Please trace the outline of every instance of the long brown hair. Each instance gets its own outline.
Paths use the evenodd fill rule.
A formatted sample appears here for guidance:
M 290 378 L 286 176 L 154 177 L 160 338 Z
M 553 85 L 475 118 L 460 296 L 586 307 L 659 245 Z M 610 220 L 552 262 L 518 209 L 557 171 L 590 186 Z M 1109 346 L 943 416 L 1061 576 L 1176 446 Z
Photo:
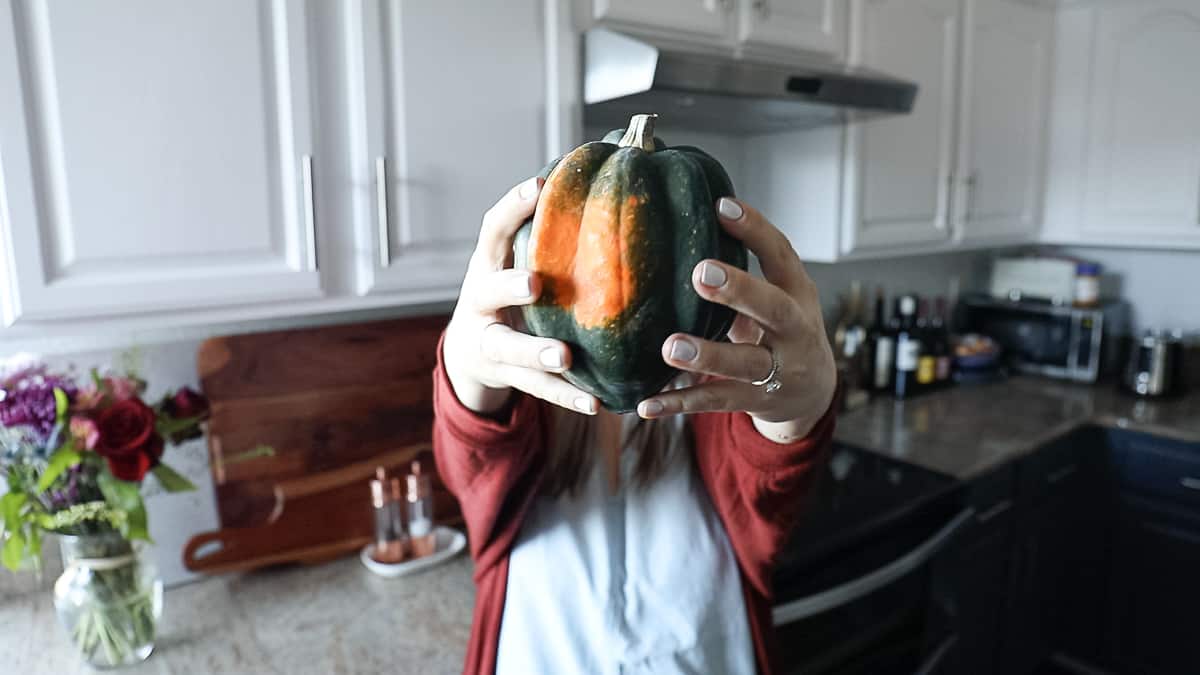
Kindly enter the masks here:
M 594 470 L 605 462 L 597 455 L 603 452 L 596 440 L 600 419 L 561 408 L 552 407 L 550 442 L 546 453 L 541 494 L 547 496 L 578 495 Z M 644 489 L 662 474 L 667 464 L 672 443 L 670 421 L 661 419 L 649 420 L 639 418 L 626 435 L 620 439 L 622 449 L 631 449 L 638 455 L 633 473 L 634 488 Z

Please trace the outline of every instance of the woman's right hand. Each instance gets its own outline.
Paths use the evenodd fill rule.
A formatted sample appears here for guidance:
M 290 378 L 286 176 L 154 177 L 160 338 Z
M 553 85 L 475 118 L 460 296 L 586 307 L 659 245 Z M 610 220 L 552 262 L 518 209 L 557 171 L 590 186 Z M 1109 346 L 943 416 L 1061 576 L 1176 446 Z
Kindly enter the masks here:
M 464 406 L 480 414 L 494 413 L 505 405 L 513 388 L 577 412 L 595 414 L 598 408 L 597 399 L 567 382 L 561 375 L 570 366 L 571 352 L 562 341 L 531 336 L 514 330 L 507 319 L 508 308 L 533 303 L 542 288 L 537 275 L 527 271 L 508 268 L 514 235 L 534 210 L 543 182 L 541 178 L 532 178 L 514 187 L 484 214 L 478 242 L 470 260 L 458 301 L 447 329 L 443 346 L 443 363 L 456 395 Z

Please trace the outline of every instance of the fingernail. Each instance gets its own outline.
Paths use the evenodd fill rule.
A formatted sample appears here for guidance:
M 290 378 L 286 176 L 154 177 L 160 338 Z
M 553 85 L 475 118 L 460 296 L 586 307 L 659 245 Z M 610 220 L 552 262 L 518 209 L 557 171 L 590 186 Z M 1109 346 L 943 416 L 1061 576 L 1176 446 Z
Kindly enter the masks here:
M 542 365 L 548 368 L 555 369 L 561 368 L 563 364 L 562 354 L 559 348 L 555 347 L 549 347 L 542 350 L 539 354 L 539 360 Z
M 670 351 L 670 355 L 672 359 L 682 361 L 691 361 L 696 358 L 698 352 L 696 346 L 687 340 L 678 338 L 673 341 Z
M 664 405 L 660 401 L 654 400 L 647 400 L 639 404 L 639 415 L 646 417 L 654 416 L 662 413 L 664 409 Z
M 700 282 L 704 285 L 713 288 L 718 288 L 724 285 L 727 280 L 727 273 L 721 266 L 708 262 L 702 262 L 700 272 Z
M 743 216 L 744 211 L 740 204 L 732 199 L 723 197 L 718 200 L 717 206 L 719 214 L 726 219 L 737 220 Z
M 519 197 L 524 201 L 528 201 L 534 199 L 538 193 L 538 179 L 534 177 L 522 183 L 519 189 Z
M 577 409 L 581 412 L 588 414 L 593 414 L 594 412 L 592 400 L 588 397 L 580 396 L 575 399 L 573 403 L 576 409 Z
M 529 298 L 532 294 L 531 278 L 529 274 L 524 273 L 515 276 L 511 283 L 511 290 L 515 298 Z

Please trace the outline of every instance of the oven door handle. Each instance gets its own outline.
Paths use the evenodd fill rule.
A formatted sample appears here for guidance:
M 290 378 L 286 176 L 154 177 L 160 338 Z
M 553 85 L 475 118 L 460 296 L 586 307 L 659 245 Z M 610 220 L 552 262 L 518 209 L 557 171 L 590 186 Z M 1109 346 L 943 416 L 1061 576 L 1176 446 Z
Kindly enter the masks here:
M 773 621 L 776 626 L 797 621 L 852 602 L 884 587 L 915 570 L 927 562 L 974 518 L 975 508 L 967 507 L 961 511 L 928 539 L 907 553 L 887 564 L 860 577 L 812 595 L 796 599 L 773 607 Z

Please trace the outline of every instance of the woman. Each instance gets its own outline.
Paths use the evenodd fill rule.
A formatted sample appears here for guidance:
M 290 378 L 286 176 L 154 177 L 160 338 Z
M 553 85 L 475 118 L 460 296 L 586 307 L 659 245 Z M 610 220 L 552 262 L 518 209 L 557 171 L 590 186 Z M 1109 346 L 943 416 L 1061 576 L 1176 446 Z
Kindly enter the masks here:
M 836 373 L 822 322 L 817 291 L 785 237 L 755 210 L 729 197 L 717 202 L 721 224 L 759 257 L 765 280 L 714 260 L 701 261 L 692 274 L 696 293 L 739 312 L 726 344 L 675 333 L 662 344 L 662 358 L 691 377 L 638 404 L 637 417 L 602 412 L 596 399 L 559 376 L 570 366 L 570 352 L 562 342 L 523 334 L 506 323 L 509 308 L 535 302 L 541 281 L 529 272 L 507 268 L 514 233 L 533 212 L 543 181 L 535 177 L 515 187 L 487 212 L 454 314 L 443 338 L 436 371 L 434 444 L 439 473 L 462 505 L 475 561 L 476 604 L 465 674 L 702 673 L 740 675 L 771 674 L 771 563 L 786 539 L 811 476 L 830 443 Z

